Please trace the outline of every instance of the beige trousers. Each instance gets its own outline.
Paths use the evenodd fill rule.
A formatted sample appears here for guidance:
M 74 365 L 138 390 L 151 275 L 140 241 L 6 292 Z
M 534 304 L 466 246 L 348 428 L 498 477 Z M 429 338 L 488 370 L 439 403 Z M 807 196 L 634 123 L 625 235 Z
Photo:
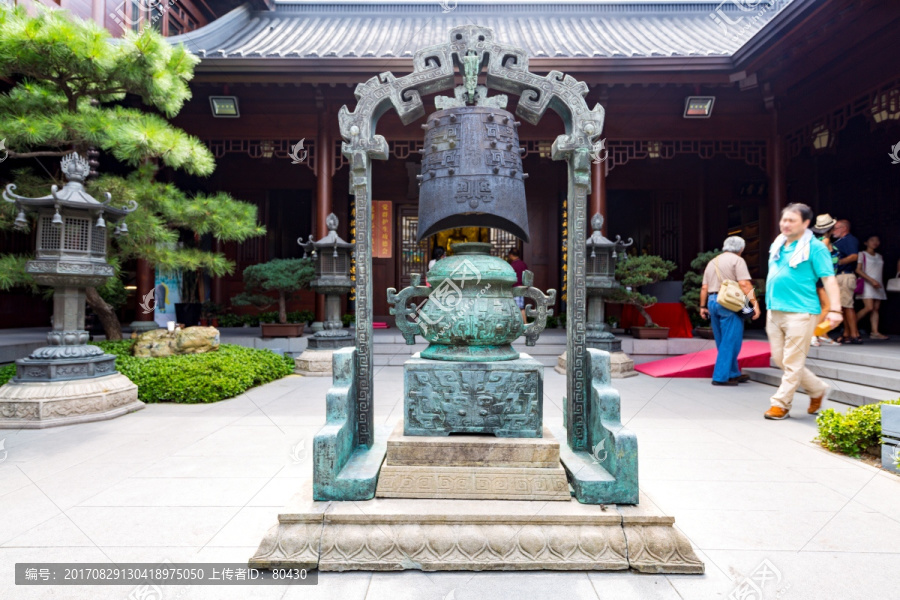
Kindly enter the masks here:
M 780 386 L 771 399 L 771 404 L 790 411 L 794 394 L 801 384 L 809 397 L 820 397 L 829 387 L 810 371 L 805 364 L 818 316 L 805 313 L 793 313 L 769 310 L 767 314 L 766 331 L 770 343 L 771 353 L 775 363 L 784 372 Z

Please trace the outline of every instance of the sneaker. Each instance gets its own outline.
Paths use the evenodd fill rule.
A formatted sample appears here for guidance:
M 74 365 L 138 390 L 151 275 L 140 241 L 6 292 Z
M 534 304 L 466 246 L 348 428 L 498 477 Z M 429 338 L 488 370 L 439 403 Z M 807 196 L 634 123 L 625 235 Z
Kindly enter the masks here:
M 829 394 L 832 388 L 828 387 L 826 389 L 820 397 L 816 398 L 810 397 L 810 404 L 808 410 L 808 414 L 817 414 L 821 407 L 823 401 Z
M 733 378 L 728 379 L 730 382 L 743 383 L 747 383 L 750 379 L 750 378 L 749 374 L 742 374 L 738 376 Z
M 735 380 L 730 380 L 723 382 L 712 380 L 712 385 L 717 386 L 737 386 L 738 382 Z
M 832 345 L 832 346 L 836 345 L 840 345 L 840 343 L 832 339 L 826 335 L 825 335 L 817 337 L 820 343 L 821 344 Z
M 820 346 L 819 339 L 815 336 L 813 336 L 811 340 L 811 346 L 818 347 Z
M 776 420 L 781 420 L 785 419 L 789 417 L 789 411 L 782 408 L 776 406 L 772 406 L 764 415 L 765 419 Z

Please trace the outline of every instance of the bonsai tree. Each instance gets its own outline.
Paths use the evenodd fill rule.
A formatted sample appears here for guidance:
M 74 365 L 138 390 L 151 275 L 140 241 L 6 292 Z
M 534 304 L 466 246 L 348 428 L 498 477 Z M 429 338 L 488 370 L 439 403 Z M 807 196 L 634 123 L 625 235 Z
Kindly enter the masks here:
M 265 309 L 277 301 L 279 323 L 287 324 L 287 302 L 291 294 L 304 289 L 308 289 L 311 282 L 315 276 L 315 271 L 312 259 L 308 258 L 301 259 L 275 259 L 268 262 L 250 266 L 242 272 L 246 291 L 232 298 L 232 304 L 240 306 L 252 305 L 261 310 Z M 277 300 L 268 294 L 273 291 L 277 293 Z
M 683 293 L 681 300 L 688 312 L 693 326 L 703 326 L 703 322 L 700 316 L 700 310 L 699 303 L 703 277 L 706 267 L 710 261 L 722 252 L 717 249 L 712 251 L 702 252 L 690 263 L 690 270 L 685 273 L 683 284 Z
M 678 266 L 672 262 L 653 255 L 645 255 L 626 259 L 618 263 L 616 269 L 616 280 L 623 286 L 609 293 L 608 301 L 634 305 L 644 318 L 646 327 L 656 327 L 646 309 L 656 303 L 656 297 L 640 293 L 637 288 L 664 280 Z
M 187 194 L 172 184 L 156 181 L 157 170 L 163 167 L 206 178 L 215 168 L 214 157 L 202 141 L 169 123 L 191 96 L 188 84 L 199 60 L 182 45 L 173 46 L 150 27 L 113 41 L 109 32 L 92 22 L 79 19 L 62 10 L 40 10 L 32 17 L 22 8 L 9 8 L 0 2 L 0 77 L 8 90 L 0 93 L 0 138 L 4 138 L 10 164 L 50 166 L 74 149 L 84 156 L 101 156 L 108 167 L 100 178 L 92 177 L 84 184 L 95 199 L 110 191 L 116 204 L 136 201 L 139 208 L 126 219 L 129 233 L 109 245 L 108 258 L 115 268 L 136 257 L 162 268 L 205 272 L 217 277 L 233 272 L 234 265 L 224 254 L 175 245 L 181 233 L 209 234 L 217 240 L 239 242 L 266 232 L 257 222 L 257 207 L 223 193 Z M 23 267 L 28 255 L 0 255 L 0 291 L 11 287 L 38 288 Z M 86 300 L 103 325 L 108 340 L 121 339 L 121 328 L 112 306 L 96 288 L 86 288 Z M 46 196 L 51 184 L 63 185 L 54 173 L 38 176 L 28 169 L 16 168 L 12 175 L 20 195 Z M 0 201 L 0 232 L 12 228 L 16 213 L 13 204 Z

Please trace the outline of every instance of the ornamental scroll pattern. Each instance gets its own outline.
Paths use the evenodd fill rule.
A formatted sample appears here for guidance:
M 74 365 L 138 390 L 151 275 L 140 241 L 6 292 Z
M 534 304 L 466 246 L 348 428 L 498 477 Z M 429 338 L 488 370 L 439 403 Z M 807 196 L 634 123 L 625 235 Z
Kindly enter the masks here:
M 724 156 L 729 159 L 742 160 L 747 164 L 766 171 L 767 145 L 766 140 L 673 140 L 654 142 L 646 140 L 607 140 L 605 147 L 608 151 L 607 166 L 607 173 L 617 166 L 624 165 L 630 161 L 650 158 L 651 150 L 658 153 L 660 158 L 670 159 L 679 154 L 694 154 L 705 160 L 716 156 Z
M 224 140 L 204 140 L 216 159 L 221 158 L 226 154 L 245 154 L 252 158 L 263 158 L 262 145 L 262 140 L 236 139 L 226 139 Z M 281 159 L 289 159 L 293 146 L 300 140 L 282 139 L 272 139 L 273 149 L 273 157 Z M 316 169 L 316 139 L 304 139 L 303 151 L 308 152 L 307 158 L 302 163 L 315 173 Z
M 373 376 L 372 367 L 372 310 L 371 249 L 371 159 L 385 160 L 390 153 L 385 137 L 374 133 L 378 119 L 393 106 L 403 124 L 409 124 L 426 114 L 422 96 L 454 88 L 454 69 L 462 64 L 468 55 L 485 72 L 487 87 L 493 90 L 520 95 L 515 114 L 531 124 L 537 124 L 548 108 L 559 114 L 565 126 L 565 133 L 557 137 L 552 146 L 551 158 L 568 161 L 570 222 L 568 245 L 572 248 L 584 248 L 586 237 L 586 200 L 590 187 L 590 149 L 601 134 L 606 113 L 599 104 L 590 110 L 584 99 L 588 91 L 588 85 L 558 71 L 542 76 L 528 72 L 528 55 L 523 49 L 495 42 L 493 29 L 466 24 L 449 30 L 449 43 L 423 48 L 415 53 L 413 73 L 399 78 L 387 71 L 357 86 L 355 93 L 358 102 L 354 111 L 342 106 L 338 116 L 343 143 L 342 150 L 350 165 L 350 192 L 356 196 L 356 247 L 358 382 L 360 445 L 371 447 L 373 442 L 372 415 Z M 568 444 L 575 450 L 587 450 L 585 344 L 586 307 L 584 255 L 583 251 L 570 253 L 567 263 L 571 290 L 567 321 L 571 367 L 567 374 Z

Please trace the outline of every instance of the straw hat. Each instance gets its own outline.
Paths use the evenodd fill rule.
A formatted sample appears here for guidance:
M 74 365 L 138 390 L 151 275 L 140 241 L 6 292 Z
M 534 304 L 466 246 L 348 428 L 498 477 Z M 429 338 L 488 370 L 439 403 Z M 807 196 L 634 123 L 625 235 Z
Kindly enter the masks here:
M 814 233 L 818 235 L 826 233 L 832 229 L 837 222 L 830 214 L 826 213 L 816 217 L 815 223 L 811 228 Z

